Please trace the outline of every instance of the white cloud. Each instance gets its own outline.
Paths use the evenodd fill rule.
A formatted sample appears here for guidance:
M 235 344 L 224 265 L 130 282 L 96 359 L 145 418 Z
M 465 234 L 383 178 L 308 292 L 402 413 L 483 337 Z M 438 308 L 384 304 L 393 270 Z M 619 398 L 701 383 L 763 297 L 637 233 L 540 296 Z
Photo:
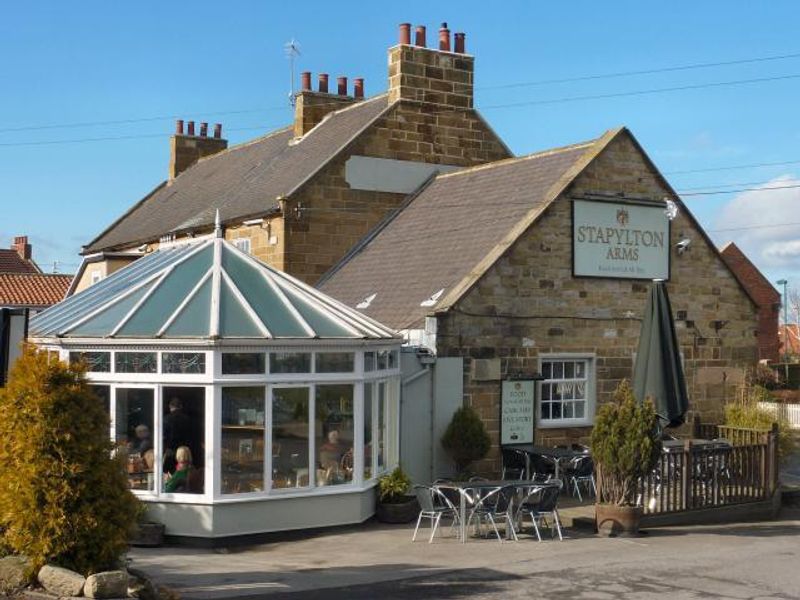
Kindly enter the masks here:
M 783 175 L 767 182 L 755 190 L 744 192 L 736 196 L 723 207 L 713 229 L 730 231 L 717 231 L 716 237 L 722 241 L 734 241 L 761 269 L 785 269 L 800 270 L 800 187 L 783 189 L 766 189 L 790 186 L 800 186 L 800 179 L 792 175 Z

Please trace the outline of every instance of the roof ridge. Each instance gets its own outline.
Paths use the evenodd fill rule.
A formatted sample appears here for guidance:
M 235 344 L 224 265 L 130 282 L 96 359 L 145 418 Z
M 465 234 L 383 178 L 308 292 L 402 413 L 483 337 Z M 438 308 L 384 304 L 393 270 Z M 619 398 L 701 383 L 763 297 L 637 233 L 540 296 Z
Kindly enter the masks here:
M 301 136 L 293 138 L 290 143 L 295 145 L 300 143 L 309 137 L 312 133 L 316 131 L 332 117 L 336 115 L 339 115 L 356 108 L 363 107 L 370 103 L 383 97 L 388 97 L 388 92 L 384 92 L 384 93 L 376 95 L 359 102 L 354 102 L 336 110 L 331 111 L 324 115 L 322 119 L 311 128 L 311 129 Z
M 482 170 L 506 165 L 560 153 L 568 151 L 591 147 L 598 142 L 601 138 L 595 138 L 595 139 L 564 146 L 544 150 L 521 156 L 512 157 L 491 162 L 464 168 L 454 171 L 438 175 L 436 179 L 452 177 L 468 173 L 472 173 Z
M 235 150 L 239 150 L 263 141 L 292 129 L 294 125 L 288 125 L 279 129 L 271 131 L 255 138 L 229 147 L 216 153 L 200 158 L 190 167 L 181 172 L 175 179 L 187 172 L 194 166 L 210 159 L 212 159 Z

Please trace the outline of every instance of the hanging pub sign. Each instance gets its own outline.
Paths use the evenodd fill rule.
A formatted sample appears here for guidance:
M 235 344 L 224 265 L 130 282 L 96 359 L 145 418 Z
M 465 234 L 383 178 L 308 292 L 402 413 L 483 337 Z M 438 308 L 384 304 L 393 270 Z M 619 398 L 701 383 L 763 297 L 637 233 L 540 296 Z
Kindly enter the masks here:
M 523 444 L 531 444 L 534 440 L 534 400 L 535 380 L 507 380 L 502 382 L 501 392 L 500 439 L 501 445 Z
M 613 278 L 648 279 L 669 279 L 670 269 L 670 223 L 661 204 L 653 205 L 597 201 L 573 200 L 573 272 L 574 276 Z

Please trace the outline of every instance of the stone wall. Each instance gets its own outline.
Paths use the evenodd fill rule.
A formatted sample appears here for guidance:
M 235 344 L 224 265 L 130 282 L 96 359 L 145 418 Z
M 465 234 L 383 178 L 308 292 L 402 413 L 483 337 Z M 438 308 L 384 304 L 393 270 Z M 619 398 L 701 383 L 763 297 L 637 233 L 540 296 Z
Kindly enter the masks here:
M 464 356 L 464 401 L 474 407 L 486 422 L 494 443 L 491 455 L 479 468 L 488 474 L 499 472 L 499 417 L 500 381 L 478 381 L 476 360 L 499 361 L 502 376 L 538 373 L 541 353 L 582 353 L 594 356 L 597 404 L 608 401 L 620 380 L 630 377 L 644 308 L 650 285 L 645 281 L 584 278 L 572 278 L 571 215 L 570 198 L 623 192 L 627 197 L 661 199 L 669 193 L 654 171 L 649 167 L 627 133 L 617 137 L 576 180 L 568 191 L 551 205 L 537 223 L 513 245 L 451 310 L 438 318 L 437 352 L 442 356 Z M 668 287 L 685 364 L 692 414 L 699 413 L 704 420 L 720 419 L 724 400 L 732 398 L 745 368 L 756 362 L 757 350 L 755 306 L 683 209 L 671 227 L 671 277 Z M 562 429 L 536 429 L 536 442 L 547 445 L 588 441 L 589 427 Z M 693 239 L 689 250 L 678 256 L 673 244 L 686 237 Z M 715 321 L 727 322 L 717 331 Z

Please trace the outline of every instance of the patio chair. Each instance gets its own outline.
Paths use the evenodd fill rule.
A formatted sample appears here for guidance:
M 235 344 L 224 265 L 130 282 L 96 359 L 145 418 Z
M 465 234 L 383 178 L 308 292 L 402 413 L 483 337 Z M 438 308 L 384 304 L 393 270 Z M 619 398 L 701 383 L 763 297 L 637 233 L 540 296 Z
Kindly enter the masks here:
M 415 542 L 421 522 L 425 518 L 431 520 L 431 534 L 428 543 L 432 543 L 441 520 L 444 517 L 449 517 L 453 519 L 452 527 L 458 522 L 458 512 L 450 501 L 437 488 L 419 485 L 414 485 L 414 491 L 421 508 L 413 536 L 411 542 Z
M 527 470 L 527 463 L 525 453 L 515 448 L 505 448 L 501 448 L 502 458 L 502 466 L 501 479 L 523 479 Z
M 574 458 L 571 462 L 567 470 L 566 475 L 567 480 L 572 487 L 573 496 L 577 495 L 580 502 L 583 501 L 580 488 L 581 484 L 586 485 L 587 491 L 591 491 L 596 497 L 596 485 L 594 475 L 594 465 L 592 457 L 587 455 Z
M 468 529 L 474 518 L 476 519 L 479 532 L 481 524 L 485 521 L 491 525 L 499 541 L 503 541 L 497 526 L 498 521 L 505 521 L 507 533 L 514 541 L 518 541 L 514 523 L 513 500 L 516 490 L 516 485 L 498 487 L 492 490 L 477 500 L 468 517 L 465 529 Z
M 530 477 L 532 480 L 551 479 L 555 474 L 555 464 L 550 460 L 541 455 L 535 454 L 530 454 L 530 466 L 531 470 Z
M 555 479 L 540 487 L 531 489 L 520 505 L 516 519 L 521 525 L 524 520 L 524 515 L 530 515 L 538 541 L 542 541 L 540 529 L 540 525 L 548 525 L 551 531 L 551 539 L 557 531 L 560 540 L 563 541 L 563 537 L 557 508 L 562 482 Z M 553 525 L 548 524 L 547 518 L 552 518 Z

